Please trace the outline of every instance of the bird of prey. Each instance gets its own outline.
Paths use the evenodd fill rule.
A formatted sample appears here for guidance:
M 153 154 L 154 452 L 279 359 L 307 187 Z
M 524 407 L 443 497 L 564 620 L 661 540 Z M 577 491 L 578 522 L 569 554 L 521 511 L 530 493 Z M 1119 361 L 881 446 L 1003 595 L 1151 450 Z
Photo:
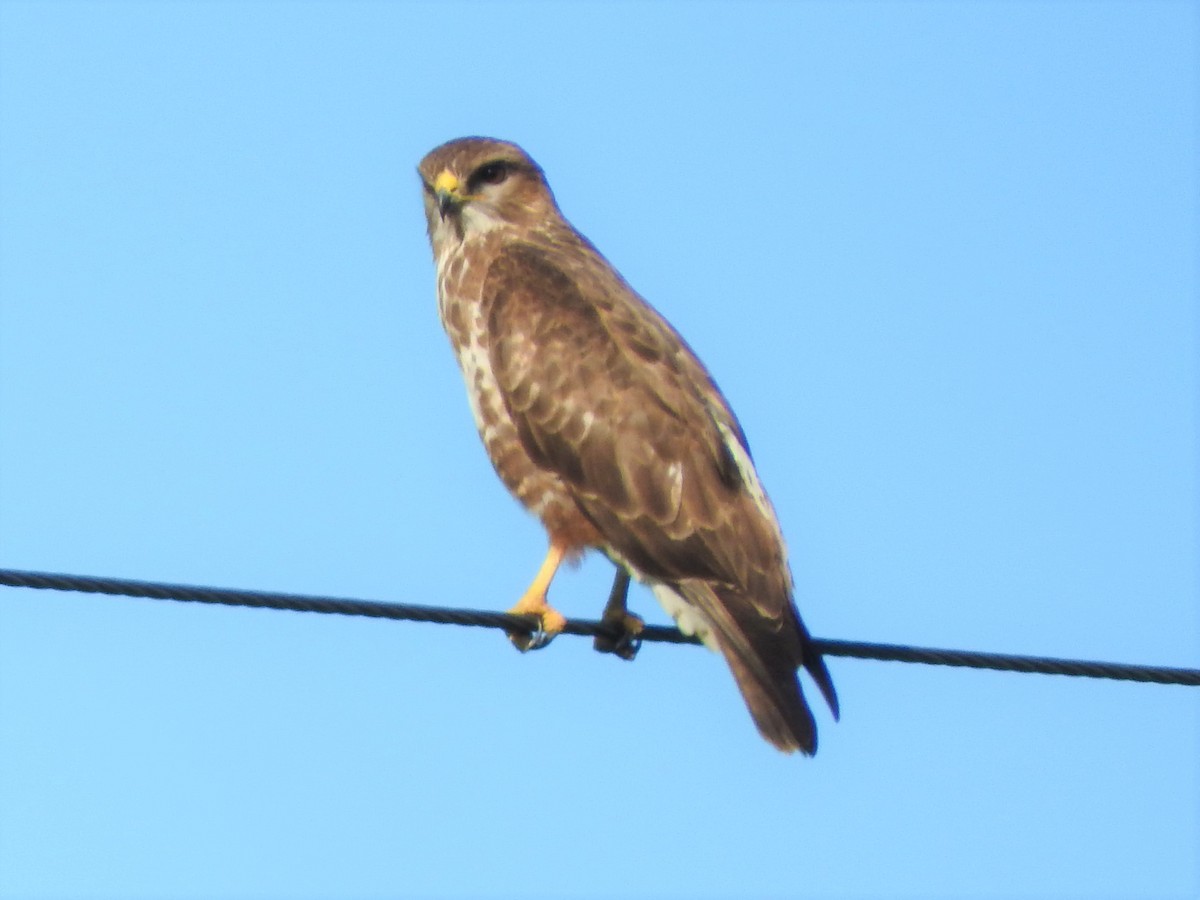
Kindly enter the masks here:
M 760 733 L 781 751 L 816 752 L 816 727 L 797 678 L 799 666 L 808 671 L 837 717 L 838 703 L 829 673 L 794 605 L 792 581 L 780 526 L 753 464 L 743 430 L 716 384 L 686 342 L 561 214 L 541 168 L 521 148 L 509 142 L 469 136 L 437 146 L 419 164 L 428 230 L 435 260 L 439 315 L 455 349 L 478 430 L 494 468 L 511 493 L 541 520 L 549 536 L 549 551 L 533 582 L 510 612 L 536 615 L 546 636 L 562 630 L 565 619 L 546 602 L 549 585 L 560 564 L 594 547 L 646 584 L 679 626 L 725 657 Z M 635 631 L 641 621 L 625 614 L 624 625 Z

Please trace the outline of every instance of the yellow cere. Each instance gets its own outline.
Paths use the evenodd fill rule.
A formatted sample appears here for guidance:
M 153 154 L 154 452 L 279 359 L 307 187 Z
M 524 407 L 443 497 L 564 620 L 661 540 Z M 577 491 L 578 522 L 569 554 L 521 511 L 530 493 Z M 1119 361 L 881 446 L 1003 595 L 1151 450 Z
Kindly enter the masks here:
M 434 182 L 434 187 L 437 192 L 442 193 L 453 193 L 458 190 L 459 184 L 458 178 L 448 170 L 443 170 L 436 178 Z

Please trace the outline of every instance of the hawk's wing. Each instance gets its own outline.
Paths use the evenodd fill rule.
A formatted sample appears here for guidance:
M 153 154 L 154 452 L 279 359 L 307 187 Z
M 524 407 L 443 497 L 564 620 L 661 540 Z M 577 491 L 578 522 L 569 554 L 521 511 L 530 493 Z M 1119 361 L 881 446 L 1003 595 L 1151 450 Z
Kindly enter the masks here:
M 767 729 L 751 694 L 766 692 L 772 707 L 803 707 L 793 673 L 800 663 L 809 668 L 836 711 L 831 680 L 792 607 L 789 576 L 777 523 L 753 471 L 739 425 L 705 370 L 675 332 L 596 256 L 594 266 L 562 268 L 552 249 L 517 243 L 502 250 L 488 268 L 484 289 L 493 370 L 524 447 L 538 464 L 557 473 L 570 487 L 578 505 L 615 551 L 646 576 L 670 584 L 708 617 L 761 728 Z

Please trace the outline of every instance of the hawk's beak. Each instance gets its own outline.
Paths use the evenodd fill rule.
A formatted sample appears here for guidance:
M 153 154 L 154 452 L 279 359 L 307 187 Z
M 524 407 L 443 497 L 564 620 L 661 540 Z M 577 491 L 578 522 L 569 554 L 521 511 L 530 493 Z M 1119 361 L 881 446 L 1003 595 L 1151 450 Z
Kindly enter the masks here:
M 458 179 L 448 170 L 443 170 L 434 181 L 434 190 L 440 216 L 444 219 L 450 213 L 457 210 L 462 204 L 464 199 L 461 193 Z

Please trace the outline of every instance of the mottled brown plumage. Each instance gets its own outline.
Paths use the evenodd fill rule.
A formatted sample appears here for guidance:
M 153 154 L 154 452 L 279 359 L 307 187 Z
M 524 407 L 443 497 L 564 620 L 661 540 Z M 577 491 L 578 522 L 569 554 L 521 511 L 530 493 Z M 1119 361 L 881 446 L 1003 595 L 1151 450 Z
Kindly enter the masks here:
M 499 475 L 511 492 L 543 521 L 552 550 L 538 577 L 515 610 L 543 615 L 549 632 L 562 620 L 545 603 L 545 593 L 560 559 L 597 547 L 649 585 L 683 629 L 698 633 L 727 659 L 760 732 L 781 750 L 815 752 L 816 730 L 796 677 L 797 666 L 809 670 L 837 716 L 837 702 L 831 679 L 794 607 L 785 547 L 775 515 L 757 478 L 741 427 L 707 371 L 680 336 L 561 215 L 540 168 L 513 143 L 467 137 L 439 146 L 420 163 L 430 237 L 435 255 L 440 316 L 458 356 L 481 437 Z

